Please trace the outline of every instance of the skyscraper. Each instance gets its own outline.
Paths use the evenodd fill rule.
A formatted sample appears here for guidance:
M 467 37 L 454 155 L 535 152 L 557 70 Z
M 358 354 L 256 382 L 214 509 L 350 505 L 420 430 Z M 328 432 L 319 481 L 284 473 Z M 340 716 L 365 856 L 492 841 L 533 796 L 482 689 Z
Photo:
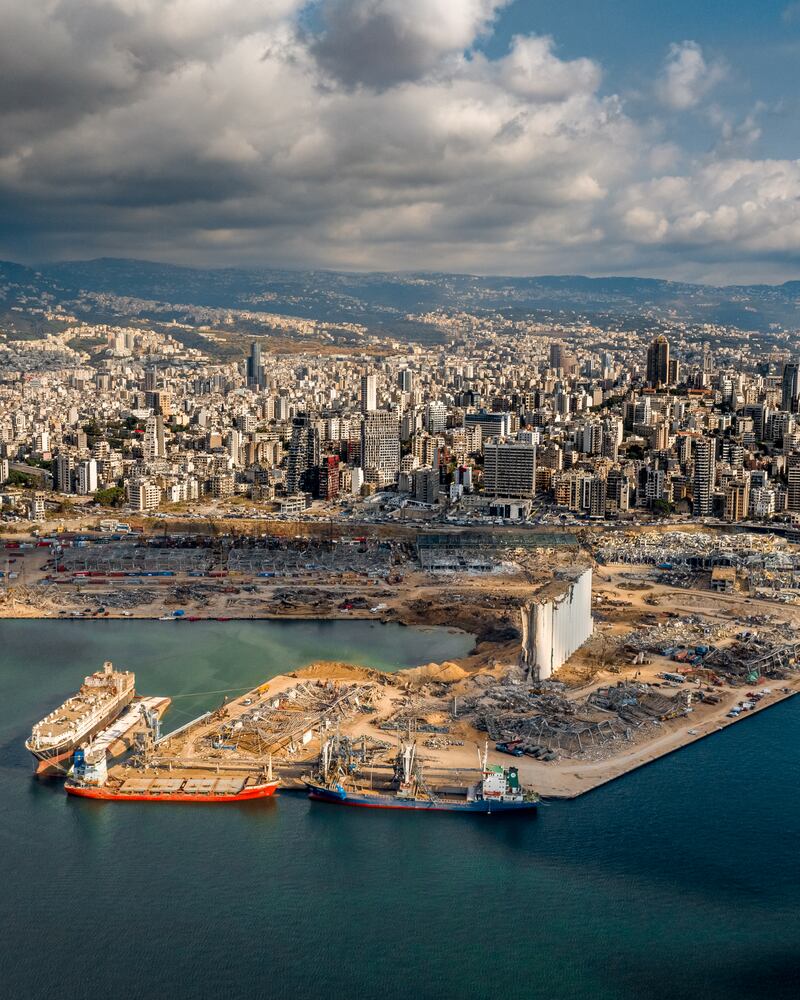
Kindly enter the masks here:
M 437 434 L 445 431 L 447 424 L 447 408 L 446 404 L 440 401 L 432 401 L 427 406 L 425 412 L 425 425 L 429 433 L 433 434 Z
M 251 345 L 250 355 L 247 362 L 247 384 L 250 386 L 258 386 L 263 384 L 263 367 L 261 349 L 261 345 L 254 340 Z
M 320 442 L 318 429 L 308 414 L 302 413 L 293 418 L 291 438 L 287 466 L 286 485 L 287 493 L 291 495 L 311 488 L 312 471 L 320 464 Z
M 374 375 L 365 375 L 361 377 L 360 390 L 360 406 L 362 415 L 377 410 L 377 402 L 376 379 Z
M 800 396 L 800 365 L 796 362 L 788 362 L 783 366 L 782 381 L 782 390 L 781 409 L 787 412 L 794 413 L 798 412 L 798 399 Z
M 536 446 L 519 441 L 509 441 L 497 440 L 488 442 L 484 445 L 484 489 L 488 495 L 515 498 L 525 498 L 534 497 L 536 490 Z
M 73 493 L 73 481 L 74 461 L 71 455 L 67 453 L 59 453 L 56 457 L 53 464 L 54 484 L 54 489 L 62 493 Z
M 713 511 L 713 497 L 715 481 L 716 463 L 716 443 L 713 439 L 702 437 L 695 442 L 695 462 L 693 484 L 693 515 L 699 517 L 709 517 Z
M 414 499 L 418 502 L 433 506 L 438 503 L 439 485 L 439 468 L 422 467 L 412 472 Z
M 669 360 L 669 344 L 665 336 L 659 334 L 651 343 L 647 352 L 647 384 L 655 388 L 668 385 L 670 369 Z
M 88 459 L 80 462 L 77 467 L 76 474 L 76 492 L 80 495 L 89 495 L 94 494 L 98 487 L 97 468 L 97 463 L 95 459 Z
M 361 467 L 364 471 L 365 480 L 374 480 L 380 485 L 386 485 L 396 480 L 400 465 L 400 455 L 399 422 L 396 414 L 391 411 L 375 410 L 364 414 L 361 426 Z
M 554 369 L 562 369 L 565 365 L 565 354 L 563 345 L 561 342 L 555 341 L 550 344 L 549 351 L 549 359 L 550 367 Z
M 800 452 L 787 456 L 787 473 L 788 485 L 787 508 L 789 512 L 800 514 Z
M 410 392 L 413 387 L 413 372 L 409 369 L 401 369 L 398 373 L 397 382 L 400 389 L 405 392 Z

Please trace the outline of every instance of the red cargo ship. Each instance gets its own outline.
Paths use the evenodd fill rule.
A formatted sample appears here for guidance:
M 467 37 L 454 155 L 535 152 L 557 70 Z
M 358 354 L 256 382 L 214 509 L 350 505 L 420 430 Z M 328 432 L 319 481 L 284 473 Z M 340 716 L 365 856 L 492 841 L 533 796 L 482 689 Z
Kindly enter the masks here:
M 101 786 L 84 784 L 78 780 L 70 779 L 64 785 L 69 794 L 81 797 L 109 801 L 208 803 L 224 803 L 248 801 L 270 797 L 274 794 L 279 784 L 278 779 L 255 784 L 248 784 L 241 779 L 218 778 L 214 779 L 173 779 L 167 778 L 137 779 L 126 780 L 116 787 L 107 785 Z

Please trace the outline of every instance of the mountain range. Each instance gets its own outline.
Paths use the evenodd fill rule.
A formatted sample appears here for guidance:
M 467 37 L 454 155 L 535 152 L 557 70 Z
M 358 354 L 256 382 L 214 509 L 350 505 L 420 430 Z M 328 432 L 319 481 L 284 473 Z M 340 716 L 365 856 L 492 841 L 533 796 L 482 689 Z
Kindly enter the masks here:
M 184 315 L 188 309 L 233 310 L 276 313 L 337 323 L 353 322 L 402 336 L 407 323 L 412 330 L 424 325 L 409 319 L 438 310 L 504 314 L 511 317 L 529 315 L 630 321 L 642 316 L 664 321 L 725 324 L 751 330 L 800 327 L 800 280 L 773 286 L 764 284 L 715 286 L 636 277 L 589 277 L 574 275 L 520 277 L 433 273 L 352 273 L 320 270 L 294 271 L 269 268 L 234 268 L 204 269 L 130 259 L 104 258 L 84 261 L 64 261 L 31 267 L 11 262 L 0 262 L 0 327 L 24 332 L 47 327 L 40 310 L 59 306 L 99 321 L 131 314 L 157 320 Z

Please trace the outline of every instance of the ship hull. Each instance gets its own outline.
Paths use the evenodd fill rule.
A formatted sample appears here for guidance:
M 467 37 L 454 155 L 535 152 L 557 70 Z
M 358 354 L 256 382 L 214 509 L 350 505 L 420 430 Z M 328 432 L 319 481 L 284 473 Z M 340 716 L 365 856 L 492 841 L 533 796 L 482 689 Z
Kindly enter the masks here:
M 239 792 L 231 794 L 169 792 L 161 794 L 149 794 L 145 792 L 128 793 L 115 791 L 105 787 L 83 786 L 70 782 L 65 783 L 65 788 L 68 794 L 84 798 L 107 801 L 158 802 L 174 802 L 198 804 L 216 804 L 256 800 L 271 797 L 278 787 L 278 782 L 274 781 L 245 788 Z
M 134 699 L 135 693 L 133 689 L 109 709 L 105 715 L 76 739 L 67 741 L 54 747 L 35 749 L 26 743 L 27 748 L 35 760 L 35 773 L 37 777 L 46 777 L 65 776 L 69 769 L 75 749 L 92 739 L 110 725 Z
M 485 814 L 505 812 L 536 811 L 538 803 L 534 801 L 514 802 L 479 800 L 458 802 L 442 800 L 403 799 L 394 796 L 378 794 L 354 794 L 338 789 L 330 789 L 307 782 L 308 796 L 313 800 L 346 806 L 364 808 L 462 812 Z

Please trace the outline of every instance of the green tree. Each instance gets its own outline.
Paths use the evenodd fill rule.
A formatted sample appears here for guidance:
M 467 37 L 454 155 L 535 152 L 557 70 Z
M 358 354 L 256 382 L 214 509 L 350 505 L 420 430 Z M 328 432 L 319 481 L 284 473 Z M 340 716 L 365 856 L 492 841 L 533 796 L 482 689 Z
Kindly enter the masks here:
M 104 489 L 98 489 L 95 493 L 93 498 L 95 502 L 104 506 L 116 507 L 120 507 L 124 504 L 125 498 L 125 492 L 123 488 L 119 486 L 114 486 Z
M 8 485 L 19 486 L 25 488 L 31 488 L 35 486 L 35 480 L 33 476 L 15 470 L 11 470 L 7 481 Z

